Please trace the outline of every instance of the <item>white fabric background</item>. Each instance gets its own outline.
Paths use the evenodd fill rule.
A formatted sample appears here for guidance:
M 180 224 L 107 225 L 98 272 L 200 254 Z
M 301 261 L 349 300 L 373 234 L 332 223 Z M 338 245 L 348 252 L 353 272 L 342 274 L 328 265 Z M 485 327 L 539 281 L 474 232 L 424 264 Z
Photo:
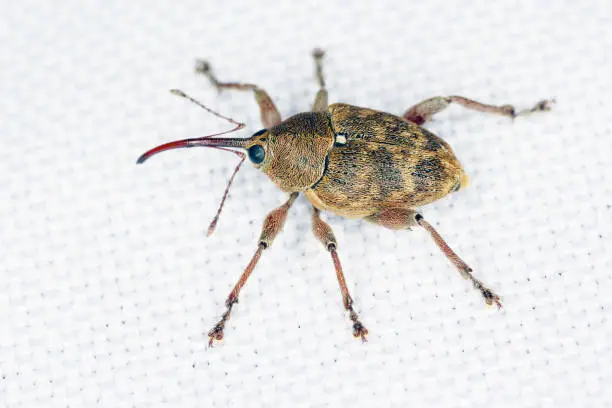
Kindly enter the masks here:
M 609 1 L 393 2 L 307 2 L 303 5 L 230 1 L 67 1 L 2 1 L 0 72 L 0 405 L 11 407 L 288 406 L 611 407 L 611 208 L 612 6 Z M 222 79 L 256 82 L 269 91 L 285 117 L 309 108 L 316 90 L 310 50 L 319 45 L 329 52 L 324 67 L 331 99 L 398 113 L 427 96 L 458 94 L 488 102 L 526 107 L 544 97 L 558 98 L 553 112 L 514 120 L 451 108 L 427 126 L 450 142 L 471 177 L 471 187 L 422 210 L 482 280 L 504 297 L 504 311 L 486 308 L 481 298 L 442 256 L 424 231 L 391 232 L 367 223 L 326 215 L 340 241 L 340 254 L 357 310 L 371 333 L 367 345 L 352 339 L 349 320 L 343 310 L 331 259 L 310 233 L 309 207 L 303 197 L 292 207 L 285 229 L 263 257 L 239 300 L 222 345 L 208 349 L 206 333 L 224 310 L 223 301 L 250 258 L 265 215 L 284 200 L 284 195 L 248 163 L 238 176 L 215 235 L 207 239 L 204 235 L 237 157 L 210 149 L 175 150 L 135 166 L 137 155 L 162 142 L 225 130 L 231 126 L 166 91 L 179 87 L 214 108 L 248 124 L 244 137 L 261 128 L 252 95 L 228 92 L 220 95 L 192 71 L 196 57 L 207 57 Z

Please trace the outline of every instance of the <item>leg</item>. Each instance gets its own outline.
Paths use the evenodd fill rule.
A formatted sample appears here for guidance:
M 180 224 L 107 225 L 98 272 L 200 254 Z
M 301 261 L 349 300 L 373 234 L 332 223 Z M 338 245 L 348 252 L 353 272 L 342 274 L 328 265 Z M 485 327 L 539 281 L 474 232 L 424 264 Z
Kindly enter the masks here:
M 409 229 L 414 226 L 421 226 L 430 234 L 436 244 L 444 254 L 455 266 L 463 277 L 471 281 L 475 289 L 479 290 L 488 305 L 496 304 L 500 309 L 502 305 L 499 296 L 489 289 L 480 281 L 473 276 L 471 268 L 462 260 L 458 256 L 448 245 L 435 229 L 425 220 L 422 215 L 413 210 L 403 209 L 389 209 L 365 218 L 369 221 L 373 222 L 391 229 Z
M 368 331 L 359 320 L 357 313 L 353 309 L 353 301 L 349 293 L 341 265 L 337 253 L 337 241 L 329 225 L 320 218 L 320 211 L 313 207 L 312 219 L 313 221 L 313 230 L 314 234 L 319 241 L 323 243 L 326 248 L 330 253 L 333 261 L 341 291 L 344 307 L 349 313 L 349 317 L 353 323 L 354 337 L 360 337 L 365 343 Z
M 285 203 L 268 214 L 264 222 L 257 249 L 254 255 L 228 297 L 225 303 L 227 309 L 218 323 L 208 332 L 209 340 L 209 346 L 213 346 L 214 340 L 222 340 L 224 336 L 224 328 L 226 323 L 229 319 L 232 308 L 238 301 L 239 294 L 256 265 L 264 249 L 268 248 L 282 228 L 286 219 L 288 211 L 299 194 L 293 192 Z
M 210 66 L 210 64 L 204 61 L 197 61 L 196 66 L 196 72 L 205 75 L 217 89 L 219 91 L 226 89 L 249 90 L 253 90 L 255 95 L 256 100 L 260 109 L 261 120 L 264 127 L 269 128 L 279 124 L 281 121 L 281 117 L 279 112 L 269 95 L 262 89 L 253 84 L 247 83 L 221 82 L 215 77 Z
M 554 99 L 540 101 L 531 108 L 518 111 L 511 105 L 496 106 L 482 103 L 459 96 L 451 96 L 447 97 L 434 97 L 423 101 L 411 107 L 404 113 L 403 117 L 408 120 L 419 125 L 423 124 L 435 114 L 443 110 L 452 103 L 455 103 L 469 109 L 489 113 L 497 114 L 507 116 L 513 118 L 540 111 L 547 111 L 551 110 L 551 106 L 554 102 Z
M 314 50 L 312 54 L 315 60 L 316 71 L 317 81 L 320 88 L 316 95 L 315 100 L 312 107 L 312 112 L 319 112 L 327 110 L 328 106 L 328 93 L 325 87 L 325 83 L 322 70 L 322 60 L 324 56 L 324 51 L 318 48 Z

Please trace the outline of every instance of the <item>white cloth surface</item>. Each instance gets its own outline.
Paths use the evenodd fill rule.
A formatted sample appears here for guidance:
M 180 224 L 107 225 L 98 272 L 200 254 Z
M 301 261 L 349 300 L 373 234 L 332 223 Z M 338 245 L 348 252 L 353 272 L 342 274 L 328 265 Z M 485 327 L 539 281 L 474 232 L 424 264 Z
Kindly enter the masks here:
M 257 407 L 389 407 L 612 407 L 611 323 L 612 149 L 612 6 L 610 1 L 337 2 L 195 1 L 3 1 L 0 35 L 0 221 L 0 405 L 8 407 Z M 503 297 L 504 310 L 489 308 L 439 251 L 424 231 L 392 232 L 365 222 L 324 214 L 339 239 L 339 252 L 357 311 L 370 333 L 367 344 L 352 339 L 350 322 L 343 309 L 331 258 L 311 234 L 310 207 L 302 196 L 292 208 L 283 232 L 264 254 L 235 307 L 222 344 L 209 350 L 206 334 L 224 311 L 224 300 L 253 253 L 264 216 L 286 198 L 266 177 L 247 163 L 237 177 L 215 233 L 208 239 L 204 234 L 238 158 L 213 149 L 174 150 L 137 167 L 134 160 L 148 148 L 167 141 L 224 131 L 232 126 L 167 91 L 179 87 L 211 107 L 248 125 L 235 136 L 246 137 L 261 128 L 258 110 L 250 93 L 217 92 L 193 70 L 196 57 L 207 58 L 221 79 L 257 83 L 271 94 L 284 117 L 310 108 L 316 89 L 311 51 L 316 45 L 327 49 L 324 69 L 331 100 L 398 113 L 426 97 L 455 94 L 497 104 L 513 103 L 521 109 L 549 96 L 557 99 L 553 112 L 512 120 L 451 107 L 426 126 L 449 142 L 471 177 L 470 187 L 421 210 L 479 277 Z

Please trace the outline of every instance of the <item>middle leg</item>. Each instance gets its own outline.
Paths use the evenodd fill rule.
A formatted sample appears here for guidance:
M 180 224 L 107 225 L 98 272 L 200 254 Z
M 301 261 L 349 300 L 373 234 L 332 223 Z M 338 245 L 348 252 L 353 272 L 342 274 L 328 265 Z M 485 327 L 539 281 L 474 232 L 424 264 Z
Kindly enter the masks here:
M 475 288 L 481 293 L 487 305 L 497 304 L 498 309 L 502 307 L 501 301 L 500 297 L 487 287 L 479 280 L 474 277 L 472 268 L 467 265 L 449 246 L 436 230 L 426 221 L 423 216 L 414 210 L 406 209 L 388 209 L 365 218 L 366 220 L 394 230 L 405 229 L 409 229 L 415 226 L 420 226 L 428 232 L 436 244 L 448 259 L 453 263 L 464 279 L 470 280 Z
M 312 107 L 312 112 L 319 112 L 326 111 L 328 107 L 328 93 L 325 87 L 325 83 L 323 75 L 322 66 L 322 60 L 324 56 L 324 51 L 318 48 L 313 51 L 312 54 L 315 60 L 316 73 L 319 89 L 316 95 L 315 100 Z
M 368 331 L 360 321 L 357 314 L 353 309 L 353 300 L 349 293 L 343 272 L 337 252 L 337 241 L 330 226 L 321 219 L 319 210 L 313 207 L 312 217 L 313 223 L 313 232 L 316 237 L 326 248 L 330 252 L 334 265 L 340 287 L 344 307 L 349 313 L 349 317 L 353 323 L 354 337 L 360 337 L 363 342 L 365 342 Z

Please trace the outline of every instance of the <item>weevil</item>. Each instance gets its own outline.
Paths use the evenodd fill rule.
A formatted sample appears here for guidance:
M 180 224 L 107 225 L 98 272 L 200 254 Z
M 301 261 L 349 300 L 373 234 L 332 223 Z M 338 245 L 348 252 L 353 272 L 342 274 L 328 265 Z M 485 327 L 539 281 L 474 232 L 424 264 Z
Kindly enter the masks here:
M 176 148 L 204 146 L 233 152 L 241 158 L 230 178 L 215 216 L 208 230 L 209 235 L 213 232 L 235 176 L 247 156 L 255 167 L 265 173 L 278 188 L 289 195 L 286 202 L 269 213 L 265 219 L 254 255 L 225 301 L 226 309 L 221 318 L 208 333 L 210 346 L 224 338 L 224 330 L 241 291 L 265 249 L 269 248 L 283 226 L 289 210 L 301 192 L 312 205 L 312 231 L 331 256 L 341 291 L 343 305 L 352 323 L 353 335 L 365 342 L 368 332 L 354 309 L 354 302 L 349 292 L 338 254 L 338 243 L 330 226 L 321 219 L 321 212 L 326 211 L 348 218 L 360 218 L 392 230 L 407 230 L 419 226 L 428 233 L 444 255 L 483 297 L 486 304 L 501 307 L 501 298 L 473 275 L 473 271 L 449 246 L 437 231 L 417 209 L 465 187 L 469 179 L 448 143 L 421 126 L 435 114 L 454 104 L 473 110 L 513 118 L 535 112 L 550 110 L 554 100 L 542 100 L 529 109 L 518 111 L 511 105 L 494 106 L 459 96 L 439 96 L 427 99 L 411 107 L 401 116 L 342 103 L 328 104 L 328 95 L 322 69 L 323 51 L 316 48 L 313 52 L 318 91 L 310 111 L 296 114 L 283 121 L 273 101 L 265 90 L 251 83 L 222 82 L 217 79 L 207 62 L 197 61 L 196 72 L 205 75 L 218 90 L 233 89 L 253 92 L 257 103 L 264 128 L 256 132 L 249 138 L 218 137 L 243 128 L 244 124 L 215 112 L 181 91 L 171 90 L 177 95 L 185 98 L 236 126 L 231 130 L 213 135 L 170 142 L 154 148 L 141 155 L 136 163 L 142 163 L 156 153 Z

